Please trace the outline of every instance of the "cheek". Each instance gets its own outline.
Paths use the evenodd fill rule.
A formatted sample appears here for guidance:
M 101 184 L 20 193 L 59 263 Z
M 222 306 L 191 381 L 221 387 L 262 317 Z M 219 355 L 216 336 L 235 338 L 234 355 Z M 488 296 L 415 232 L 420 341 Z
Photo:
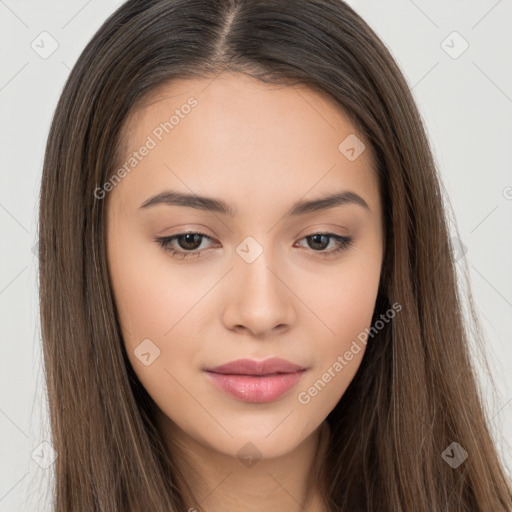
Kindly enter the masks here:
M 109 243 L 109 266 L 116 305 L 125 336 L 125 341 L 138 344 L 144 338 L 157 339 L 170 339 L 182 325 L 188 321 L 188 313 L 200 299 L 208 283 L 198 282 L 184 266 L 178 266 L 169 261 L 170 256 L 156 248 L 157 242 L 144 242 L 132 232 L 120 230 L 112 233 Z M 130 247 L 129 251 L 121 248 Z
M 332 274 L 328 287 L 321 293 L 309 294 L 308 302 L 315 305 L 314 312 L 321 320 L 311 316 L 311 323 L 316 322 L 318 334 L 314 339 L 316 357 L 314 370 L 301 387 L 297 395 L 298 402 L 307 408 L 313 416 L 320 414 L 327 415 L 334 407 L 344 393 L 357 371 L 363 358 L 367 342 L 371 342 L 368 332 L 370 328 L 377 295 L 381 268 L 380 253 L 376 250 L 365 257 L 362 251 Z M 310 328 L 307 332 L 315 331 Z
M 116 306 L 122 331 L 123 340 L 130 363 L 141 383 L 156 403 L 191 411 L 197 414 L 190 402 L 190 397 L 180 383 L 186 383 L 186 372 L 198 365 L 196 360 L 200 350 L 201 338 L 194 333 L 194 329 L 200 322 L 200 299 L 214 283 L 197 282 L 186 268 L 170 264 L 165 253 L 159 254 L 150 243 L 141 243 L 130 232 L 114 231 L 109 241 L 109 267 Z M 122 247 L 131 247 L 131 251 L 125 251 Z

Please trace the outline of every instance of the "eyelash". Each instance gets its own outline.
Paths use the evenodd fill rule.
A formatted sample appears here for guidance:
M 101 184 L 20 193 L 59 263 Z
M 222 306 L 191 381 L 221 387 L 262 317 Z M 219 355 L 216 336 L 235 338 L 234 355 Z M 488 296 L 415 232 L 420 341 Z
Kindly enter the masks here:
M 187 251 L 179 250 L 169 247 L 169 244 L 174 240 L 182 236 L 189 235 L 197 235 L 210 240 L 214 240 L 209 236 L 200 232 L 194 232 L 185 232 L 166 237 L 158 237 L 154 239 L 165 252 L 171 253 L 172 257 L 179 259 L 197 258 L 201 256 L 201 251 L 194 250 L 192 251 Z M 349 236 L 343 236 L 328 232 L 319 232 L 317 233 L 313 233 L 302 238 L 303 239 L 319 235 L 327 236 L 331 238 L 334 238 L 339 245 L 336 249 L 329 251 L 317 251 L 313 250 L 313 252 L 319 253 L 323 257 L 329 257 L 334 254 L 342 252 L 348 249 L 353 243 L 353 237 Z

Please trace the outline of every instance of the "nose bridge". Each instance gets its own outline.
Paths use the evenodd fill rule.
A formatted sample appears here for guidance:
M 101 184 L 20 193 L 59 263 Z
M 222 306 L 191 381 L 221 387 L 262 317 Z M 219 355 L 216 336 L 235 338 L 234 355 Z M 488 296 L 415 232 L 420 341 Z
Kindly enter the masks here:
M 242 325 L 254 332 L 260 332 L 291 321 L 290 313 L 293 309 L 290 299 L 292 295 L 285 285 L 286 279 L 280 276 L 281 260 L 270 244 L 271 236 L 258 236 L 259 240 L 254 236 L 247 236 L 236 248 L 237 257 L 234 270 L 236 282 L 234 290 L 229 295 L 231 303 L 226 305 L 228 314 L 225 320 L 232 325 Z
M 236 247 L 236 252 L 239 257 L 236 264 L 237 273 L 241 275 L 244 283 L 244 287 L 249 287 L 256 292 L 259 288 L 276 287 L 276 277 L 274 274 L 277 270 L 270 270 L 279 265 L 275 256 L 277 251 L 271 246 L 271 236 L 265 236 L 261 235 L 257 238 L 254 236 L 248 236 Z

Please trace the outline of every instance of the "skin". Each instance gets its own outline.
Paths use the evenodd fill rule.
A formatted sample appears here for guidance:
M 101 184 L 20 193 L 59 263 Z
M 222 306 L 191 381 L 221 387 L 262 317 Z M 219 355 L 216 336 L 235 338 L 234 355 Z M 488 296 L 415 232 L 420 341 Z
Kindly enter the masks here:
M 206 511 L 327 510 L 312 472 L 315 462 L 322 461 L 326 450 L 327 417 L 345 391 L 360 365 L 365 346 L 306 404 L 300 403 L 298 393 L 309 389 L 348 350 L 359 334 L 371 325 L 384 251 L 381 202 L 370 144 L 353 162 L 338 150 L 339 143 L 356 131 L 344 114 L 329 99 L 305 87 L 270 86 L 243 75 L 225 73 L 215 78 L 176 81 L 161 88 L 130 116 L 123 132 L 126 158 L 143 145 L 154 129 L 192 96 L 199 102 L 107 195 L 108 264 L 127 354 L 139 379 L 159 407 L 158 424 L 168 444 L 181 453 L 184 474 L 196 497 L 186 494 L 187 507 Z M 261 360 L 277 356 L 308 368 L 297 385 L 272 403 L 248 403 L 233 398 L 212 385 L 202 369 L 242 358 Z M 168 204 L 139 208 L 148 198 L 167 189 L 219 198 L 238 209 L 236 217 Z M 286 219 L 284 215 L 296 200 L 318 198 L 345 189 L 361 195 L 369 209 L 351 203 Z M 177 259 L 155 242 L 154 237 L 174 235 L 186 231 L 206 233 L 189 252 L 203 252 L 199 258 Z M 235 251 L 248 236 L 255 238 L 263 252 L 250 264 Z M 327 254 L 338 246 L 334 237 L 314 242 L 308 236 L 326 231 L 353 238 L 353 244 L 342 252 Z M 249 468 L 236 454 L 249 442 L 258 461 Z M 151 340 L 147 367 L 135 353 L 145 339 Z M 171 247 L 185 252 L 192 244 L 174 239 Z

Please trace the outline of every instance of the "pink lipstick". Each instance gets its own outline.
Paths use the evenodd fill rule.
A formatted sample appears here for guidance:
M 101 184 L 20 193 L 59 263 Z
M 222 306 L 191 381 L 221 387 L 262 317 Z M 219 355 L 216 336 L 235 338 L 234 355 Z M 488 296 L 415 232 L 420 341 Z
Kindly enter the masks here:
M 204 369 L 213 385 L 235 398 L 243 401 L 255 403 L 264 403 L 276 400 L 297 384 L 306 368 L 300 366 L 279 358 L 272 358 L 260 362 L 248 359 L 240 359 L 220 366 Z

